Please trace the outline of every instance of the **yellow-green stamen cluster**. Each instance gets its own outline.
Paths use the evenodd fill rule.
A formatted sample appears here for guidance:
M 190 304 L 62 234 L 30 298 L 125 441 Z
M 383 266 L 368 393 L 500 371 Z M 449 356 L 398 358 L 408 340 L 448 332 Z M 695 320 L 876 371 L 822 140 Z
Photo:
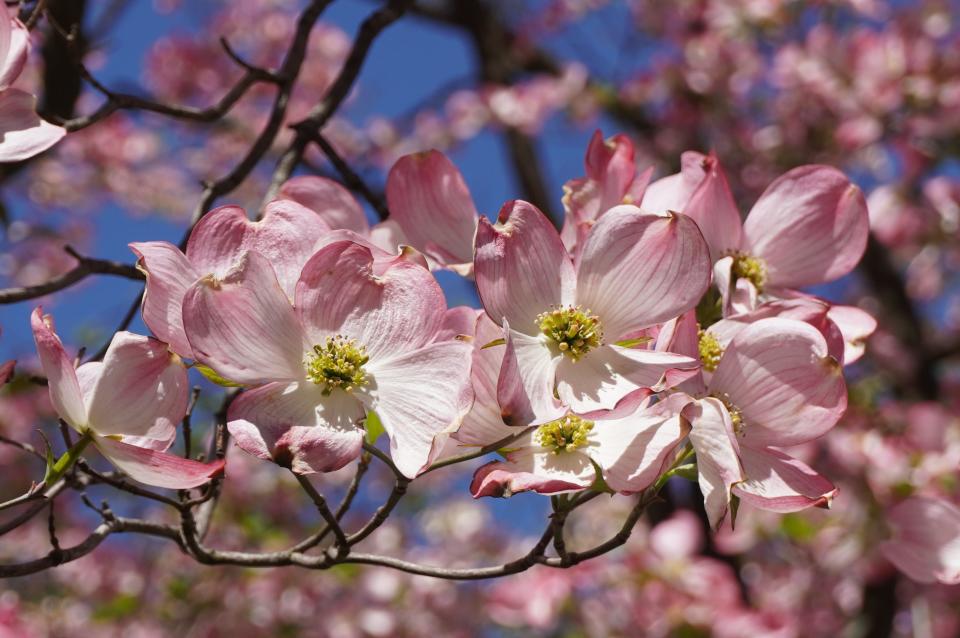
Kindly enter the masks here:
M 734 432 L 738 435 L 742 433 L 745 426 L 741 410 L 734 404 L 726 394 L 713 394 L 713 396 L 721 401 L 727 409 L 730 417 Z
M 587 436 L 594 426 L 594 422 L 587 420 L 575 415 L 571 414 L 540 426 L 535 433 L 535 439 L 541 446 L 550 450 L 555 454 L 572 451 L 587 444 Z
M 758 291 L 762 291 L 766 280 L 766 269 L 765 265 L 761 259 L 742 253 L 735 253 L 733 256 L 732 273 L 738 278 L 743 278 L 752 282 Z
M 364 346 L 360 345 L 353 339 L 346 339 L 339 335 L 327 338 L 323 344 L 313 346 L 313 351 L 305 362 L 308 378 L 318 385 L 324 385 L 324 394 L 328 394 L 337 388 L 349 391 L 366 383 L 367 375 L 363 368 L 369 359 Z
M 592 314 L 589 308 L 585 311 L 577 307 L 560 307 L 541 314 L 537 317 L 537 322 L 542 333 L 552 340 L 561 352 L 575 361 L 594 348 L 600 345 L 602 340 L 602 329 L 598 317 Z
M 714 372 L 717 368 L 724 351 L 716 337 L 712 334 L 700 328 L 698 335 L 698 342 L 699 356 L 704 370 L 708 372 Z

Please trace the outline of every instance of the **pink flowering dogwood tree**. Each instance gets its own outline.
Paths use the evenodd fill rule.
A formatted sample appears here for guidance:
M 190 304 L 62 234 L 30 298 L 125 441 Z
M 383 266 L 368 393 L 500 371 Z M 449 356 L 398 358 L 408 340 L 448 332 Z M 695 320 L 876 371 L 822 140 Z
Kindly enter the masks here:
M 956 146 L 957 65 L 938 48 L 957 48 L 949 18 L 932 4 L 893 33 L 875 23 L 893 9 L 874 2 L 835 2 L 874 25 L 848 37 L 826 22 L 770 53 L 763 44 L 803 22 L 780 4 L 546 2 L 546 8 L 508 19 L 492 3 L 389 0 L 371 7 L 354 40 L 320 19 L 330 2 L 236 4 L 210 14 L 223 32 L 222 54 L 188 36 L 169 37 L 149 52 L 148 91 L 118 92 L 99 80 L 82 21 L 56 0 L 0 6 L 0 160 L 28 174 L 31 206 L 71 209 L 70 183 L 93 183 L 132 210 L 193 209 L 179 242 L 144 224 L 119 261 L 50 249 L 67 230 L 43 234 L 18 211 L 6 234 L 31 239 L 0 262 L 16 284 L 0 291 L 0 304 L 30 303 L 31 315 L 3 322 L 4 334 L 32 334 L 33 346 L 0 366 L 0 425 L 0 444 L 6 468 L 0 530 L 15 549 L 0 552 L 0 578 L 22 577 L 113 554 L 107 539 L 118 534 L 150 536 L 187 564 L 338 571 L 363 601 L 343 604 L 365 636 L 403 633 L 377 606 L 401 599 L 471 614 L 459 596 L 385 570 L 455 581 L 514 577 L 478 595 L 503 625 L 550 632 L 561 614 L 580 614 L 588 635 L 627 635 L 615 608 L 654 635 L 698 633 L 709 615 L 710 635 L 803 635 L 807 616 L 819 635 L 839 635 L 857 625 L 823 621 L 821 593 L 846 612 L 880 615 L 876 598 L 911 587 L 910 621 L 927 635 L 947 635 L 960 624 L 922 620 L 951 602 L 940 587 L 960 584 L 960 445 L 952 362 L 960 348 L 931 329 L 960 323 L 954 293 L 960 187 L 932 157 Z M 468 35 L 478 55 L 477 82 L 448 91 L 408 118 L 365 117 L 358 78 L 381 33 L 409 13 Z M 632 31 L 659 23 L 666 54 L 641 72 L 605 76 L 582 61 L 557 61 L 544 38 L 609 5 Z M 68 351 L 43 307 L 68 320 L 83 303 L 61 292 L 100 276 L 122 277 L 142 286 L 117 330 L 60 332 L 78 346 L 105 336 L 103 347 Z M 561 110 L 581 128 L 583 167 L 544 179 L 535 142 L 549 137 L 548 120 Z M 496 202 L 459 149 L 477 135 L 502 135 L 516 185 Z M 58 54 L 85 93 L 57 107 Z M 530 524 L 510 507 L 548 515 L 531 542 L 520 544 Z M 589 614 L 566 603 L 592 591 L 600 601 Z M 871 190 L 892 165 L 911 178 Z M 18 635 L 0 595 L 0 635 Z M 814 591 L 800 609 L 789 578 Z M 832 49 L 847 49 L 856 63 L 823 58 Z M 257 528 L 265 518 L 279 520 L 282 534 Z M 51 551 L 35 550 L 37 520 Z M 188 143 L 208 124 L 201 154 Z M 624 128 L 608 138 L 592 121 Z M 66 514 L 68 498 L 90 511 Z M 418 635 L 448 630 L 410 624 Z M 41 72 L 30 42 L 44 48 Z

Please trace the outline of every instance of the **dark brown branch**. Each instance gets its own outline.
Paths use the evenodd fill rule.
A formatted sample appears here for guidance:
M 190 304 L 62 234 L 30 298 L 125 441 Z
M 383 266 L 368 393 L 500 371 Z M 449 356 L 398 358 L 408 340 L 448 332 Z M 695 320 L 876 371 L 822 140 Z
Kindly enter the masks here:
M 387 219 L 389 212 L 383 199 L 374 193 L 364 181 L 347 163 L 337 152 L 333 146 L 318 130 L 306 129 L 304 133 L 312 141 L 318 145 L 344 181 L 347 187 L 354 191 L 359 192 L 376 211 L 381 221 Z
M 83 257 L 67 246 L 66 250 L 78 261 L 78 265 L 66 273 L 46 283 L 30 286 L 11 288 L 0 290 L 0 304 L 8 304 L 38 298 L 69 287 L 91 275 L 98 274 L 106 274 L 136 280 L 144 280 L 144 275 L 133 266 L 117 262 Z
M 272 198 L 279 189 L 280 185 L 290 177 L 301 160 L 313 133 L 321 130 L 345 100 L 357 79 L 369 52 L 376 38 L 384 29 L 402 16 L 412 3 L 412 0 L 389 0 L 389 2 L 369 15 L 362 23 L 350 52 L 339 74 L 331 85 L 322 101 L 316 105 L 307 117 L 291 127 L 297 131 L 294 140 L 278 162 L 266 199 Z

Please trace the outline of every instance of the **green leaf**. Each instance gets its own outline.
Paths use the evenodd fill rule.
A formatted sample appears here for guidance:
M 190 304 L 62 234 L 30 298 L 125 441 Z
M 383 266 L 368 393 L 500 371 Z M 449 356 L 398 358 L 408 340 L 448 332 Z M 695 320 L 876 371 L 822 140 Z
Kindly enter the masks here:
M 698 470 L 696 462 L 680 465 L 673 469 L 670 473 L 671 476 L 677 476 L 693 482 L 698 482 Z
M 47 453 L 47 469 L 45 473 L 44 482 L 48 488 L 58 481 L 75 463 L 80 457 L 83 451 L 92 441 L 92 434 L 86 433 L 58 459 L 51 464 L 53 457 L 48 446 Z
M 211 368 L 202 364 L 195 363 L 194 368 L 198 370 L 203 376 L 213 383 L 223 387 L 243 387 L 243 384 L 237 383 L 229 380 L 221 376 Z
M 614 344 L 615 345 L 626 348 L 631 348 L 648 343 L 654 339 L 651 337 L 638 337 L 640 338 L 628 339 L 619 341 Z
M 370 445 L 375 445 L 379 437 L 385 432 L 382 423 L 377 414 L 373 411 L 368 411 L 365 422 L 366 440 Z
M 496 346 L 505 345 L 505 338 L 498 338 L 482 346 L 481 349 L 485 349 Z

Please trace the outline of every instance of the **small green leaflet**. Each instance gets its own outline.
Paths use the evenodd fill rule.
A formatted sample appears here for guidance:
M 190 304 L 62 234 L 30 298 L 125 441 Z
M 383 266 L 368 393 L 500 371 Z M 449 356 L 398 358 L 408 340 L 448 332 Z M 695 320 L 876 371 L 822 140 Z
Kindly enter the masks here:
M 193 367 L 199 371 L 203 376 L 213 383 L 223 387 L 243 387 L 243 385 L 229 380 L 221 376 L 211 368 L 202 364 L 195 363 Z
M 385 432 L 381 421 L 376 413 L 372 411 L 368 411 L 365 421 L 366 440 L 369 445 L 374 445 L 380 436 Z

